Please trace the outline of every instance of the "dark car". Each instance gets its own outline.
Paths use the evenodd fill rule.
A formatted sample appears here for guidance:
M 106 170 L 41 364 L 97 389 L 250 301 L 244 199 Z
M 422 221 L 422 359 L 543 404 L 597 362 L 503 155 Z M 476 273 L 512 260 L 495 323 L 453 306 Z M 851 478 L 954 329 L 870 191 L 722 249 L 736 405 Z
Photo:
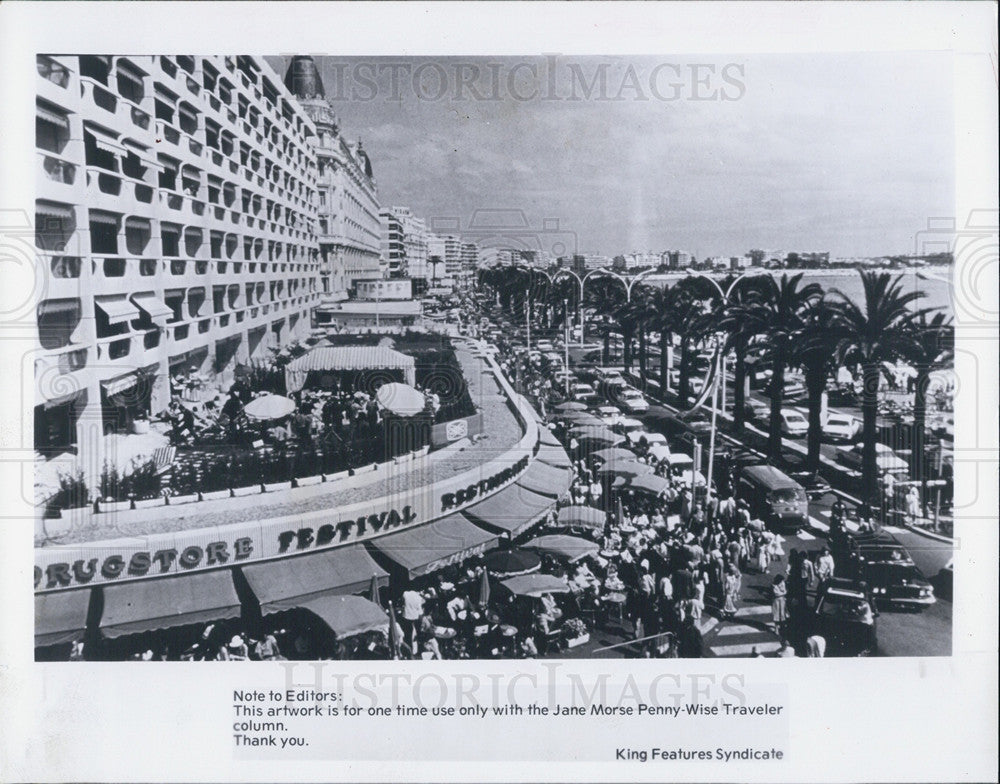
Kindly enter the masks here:
M 869 534 L 858 534 L 848 533 L 831 539 L 831 546 L 840 551 L 841 556 L 846 556 L 848 568 L 853 575 L 867 584 L 873 603 L 878 605 L 899 608 L 922 609 L 936 602 L 933 587 L 912 560 L 905 548 L 896 538 L 882 530 Z
M 817 600 L 814 615 L 814 631 L 823 637 L 827 645 L 827 655 L 858 656 L 874 655 L 877 651 L 876 611 L 870 599 L 868 586 L 863 582 L 839 578 L 834 578 L 825 584 Z
M 789 472 L 789 476 L 801 485 L 809 498 L 820 498 L 831 492 L 831 484 L 817 472 L 799 471 Z

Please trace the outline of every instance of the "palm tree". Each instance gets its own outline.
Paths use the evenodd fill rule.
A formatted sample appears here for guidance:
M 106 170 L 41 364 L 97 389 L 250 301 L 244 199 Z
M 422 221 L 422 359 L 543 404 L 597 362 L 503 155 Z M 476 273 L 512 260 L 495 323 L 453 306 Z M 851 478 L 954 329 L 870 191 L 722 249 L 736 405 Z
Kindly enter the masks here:
M 801 340 L 796 343 L 791 360 L 803 369 L 808 399 L 808 424 L 806 469 L 815 472 L 819 467 L 822 427 L 822 399 L 829 381 L 838 366 L 835 357 L 838 341 L 836 326 L 836 310 L 825 298 L 809 302 L 802 315 L 803 321 Z
M 660 389 L 660 395 L 663 399 L 669 386 L 669 374 L 672 369 L 670 360 L 672 353 L 672 337 L 677 328 L 678 296 L 676 287 L 669 287 L 655 288 L 651 297 L 650 306 L 655 314 L 653 322 L 655 328 L 659 333 L 660 367 L 659 371 Z
M 741 434 L 745 423 L 745 409 L 748 374 L 747 363 L 751 343 L 755 336 L 750 327 L 740 316 L 740 308 L 746 306 L 751 298 L 757 278 L 742 278 L 740 283 L 731 288 L 727 302 L 721 304 L 717 316 L 719 325 L 726 335 L 724 350 L 733 352 L 735 356 L 734 375 L 734 406 L 733 415 L 734 433 Z
M 655 296 L 658 288 L 639 284 L 633 289 L 630 304 L 630 313 L 634 319 L 638 336 L 638 360 L 640 380 L 644 386 L 647 378 L 648 343 L 649 333 L 655 325 L 658 315 L 655 306 Z
M 864 500 L 874 509 L 879 505 L 879 476 L 876 452 L 879 378 L 886 371 L 886 366 L 913 350 L 914 340 L 913 322 L 921 315 L 909 307 L 924 295 L 922 291 L 903 291 L 902 275 L 894 277 L 888 273 L 859 270 L 865 295 L 859 305 L 838 290 L 834 289 L 838 343 L 836 355 L 838 363 L 860 365 L 863 379 L 862 417 L 863 423 L 862 479 Z
M 735 309 L 737 316 L 745 321 L 749 332 L 763 336 L 766 340 L 764 354 L 770 359 L 772 371 L 770 386 L 771 411 L 767 450 L 770 457 L 777 460 L 781 455 L 782 438 L 781 433 L 781 411 L 783 400 L 785 371 L 793 352 L 793 347 L 803 327 L 802 312 L 809 304 L 822 297 L 822 289 L 817 283 L 810 283 L 800 287 L 803 273 L 790 276 L 784 273 L 780 280 L 772 276 L 762 276 L 747 304 Z
M 707 281 L 695 277 L 682 279 L 675 287 L 675 327 L 681 343 L 678 397 L 681 406 L 686 407 L 691 395 L 690 386 L 691 364 L 693 347 L 705 336 L 708 324 L 706 320 L 706 303 L 712 298 L 714 289 Z
M 587 290 L 587 298 L 595 309 L 605 322 L 602 327 L 603 335 L 602 364 L 607 365 L 609 361 L 610 349 L 610 339 L 613 329 L 614 315 L 625 301 L 625 292 L 620 284 L 616 280 L 606 277 L 597 277 Z
M 911 466 L 911 475 L 923 483 L 922 493 L 923 515 L 927 517 L 926 467 L 925 440 L 927 393 L 931 373 L 936 370 L 952 366 L 954 358 L 954 326 L 944 312 L 937 312 L 928 321 L 925 311 L 913 319 L 912 326 L 914 333 L 912 342 L 905 351 L 903 358 L 913 366 L 916 372 L 914 397 Z

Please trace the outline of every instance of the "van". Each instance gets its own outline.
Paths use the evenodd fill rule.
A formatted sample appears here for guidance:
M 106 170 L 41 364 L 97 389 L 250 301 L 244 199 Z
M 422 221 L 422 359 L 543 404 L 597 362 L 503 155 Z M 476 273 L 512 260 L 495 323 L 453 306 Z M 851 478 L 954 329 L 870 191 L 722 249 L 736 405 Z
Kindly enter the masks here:
M 737 481 L 737 495 L 748 502 L 752 516 L 762 518 L 770 528 L 783 533 L 794 533 L 806 526 L 808 518 L 808 500 L 804 488 L 777 468 L 769 465 L 755 465 L 742 468 Z

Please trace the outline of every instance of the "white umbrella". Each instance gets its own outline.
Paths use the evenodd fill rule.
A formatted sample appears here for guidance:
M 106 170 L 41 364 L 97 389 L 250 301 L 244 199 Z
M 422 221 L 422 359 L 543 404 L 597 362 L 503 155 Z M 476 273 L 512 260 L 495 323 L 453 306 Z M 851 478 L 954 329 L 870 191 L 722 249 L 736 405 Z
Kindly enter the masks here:
M 280 395 L 266 394 L 253 400 L 245 406 L 244 412 L 248 418 L 263 421 L 280 419 L 292 413 L 295 409 L 295 403 L 290 399 Z
M 391 382 L 383 385 L 377 390 L 376 399 L 382 407 L 400 416 L 412 416 L 424 410 L 426 402 L 422 393 L 409 385 L 396 382 Z

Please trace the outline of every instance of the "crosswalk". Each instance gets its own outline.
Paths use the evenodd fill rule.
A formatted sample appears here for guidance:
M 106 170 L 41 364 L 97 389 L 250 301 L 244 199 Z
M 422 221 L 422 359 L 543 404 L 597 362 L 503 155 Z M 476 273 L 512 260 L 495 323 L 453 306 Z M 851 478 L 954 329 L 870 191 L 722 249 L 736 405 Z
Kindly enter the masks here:
M 809 516 L 809 521 L 812 527 L 824 533 L 829 532 L 831 514 L 829 509 L 818 510 L 819 517 L 812 515 Z M 904 533 L 904 529 L 893 526 L 883 525 L 880 529 L 891 534 L 897 534 Z M 852 521 L 845 521 L 845 527 L 850 531 L 857 531 L 859 527 L 858 524 Z M 799 538 L 806 539 L 814 539 L 815 537 L 803 531 L 798 534 Z
M 715 631 L 710 643 L 706 647 L 706 655 L 712 657 L 750 657 L 755 652 L 766 655 L 776 652 L 781 646 L 780 639 L 768 626 L 771 610 L 770 605 L 745 605 L 737 610 L 736 617 L 731 621 L 721 621 L 715 617 L 703 617 L 699 627 L 705 637 L 708 632 Z

